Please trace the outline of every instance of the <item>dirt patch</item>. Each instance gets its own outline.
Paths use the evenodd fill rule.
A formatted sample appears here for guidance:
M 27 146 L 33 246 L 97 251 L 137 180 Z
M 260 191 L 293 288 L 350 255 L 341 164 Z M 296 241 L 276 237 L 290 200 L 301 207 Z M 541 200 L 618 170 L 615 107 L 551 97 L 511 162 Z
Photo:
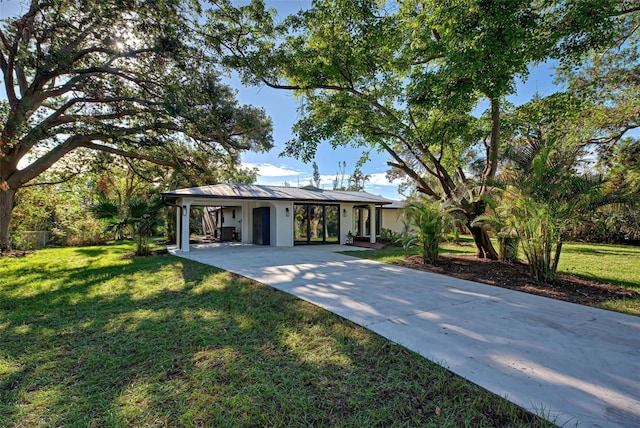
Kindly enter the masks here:
M 5 257 L 22 257 L 27 255 L 33 253 L 33 251 L 23 250 L 15 250 L 11 249 L 13 250 L 8 250 L 0 251 L 0 258 Z
M 482 259 L 469 255 L 453 255 L 440 255 L 436 266 L 423 264 L 421 256 L 410 256 L 404 261 L 397 264 L 410 268 L 478 282 L 500 287 L 584 305 L 595 306 L 605 301 L 621 299 L 640 298 L 640 293 L 618 286 L 603 283 L 566 274 L 560 274 L 554 284 L 535 282 L 529 276 L 528 265 L 519 262 L 511 264 L 493 260 Z
M 352 246 L 364 248 L 377 249 L 381 249 L 383 248 L 387 245 L 383 243 L 375 243 L 360 241 L 353 241 Z
M 165 255 L 169 254 L 168 250 L 166 248 L 164 249 L 154 250 L 150 251 L 150 253 L 146 255 L 141 256 L 136 254 L 135 252 L 131 253 L 125 254 L 119 257 L 121 259 L 131 259 L 139 257 L 148 257 L 161 255 Z

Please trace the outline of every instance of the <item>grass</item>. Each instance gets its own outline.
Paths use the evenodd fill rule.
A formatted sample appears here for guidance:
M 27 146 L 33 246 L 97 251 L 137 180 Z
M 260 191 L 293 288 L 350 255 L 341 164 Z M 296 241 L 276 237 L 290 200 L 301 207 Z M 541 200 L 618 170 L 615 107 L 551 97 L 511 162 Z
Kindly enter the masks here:
M 573 274 L 578 276 L 621 286 L 640 291 L 640 247 L 621 245 L 614 245 L 579 243 L 568 243 L 563 246 L 558 271 Z
M 0 426 L 84 427 L 159 426 L 427 426 L 438 427 L 479 426 L 550 426 L 527 412 L 411 352 L 322 309 L 271 288 L 198 263 L 167 256 L 119 260 L 119 256 L 134 249 L 127 243 L 106 246 L 42 250 L 23 258 L 0 258 Z
M 621 286 L 633 290 L 640 291 L 640 247 L 623 245 L 613 245 L 569 242 L 563 245 L 558 271 L 597 281 Z M 344 252 L 354 256 L 389 263 L 399 262 L 408 256 L 419 254 L 416 246 L 405 251 L 402 247 L 389 247 L 379 250 Z M 603 308 L 640 316 L 640 299 L 610 300 L 601 305 Z M 443 243 L 440 248 L 441 254 L 475 254 L 475 247 L 471 238 L 462 237 L 461 241 L 464 245 L 458 245 L 451 243 Z
M 389 246 L 379 250 L 357 251 L 344 251 L 343 253 L 362 258 L 369 259 L 391 264 L 404 260 L 406 257 L 419 254 L 417 246 L 411 247 L 406 250 L 403 247 Z M 440 254 L 467 254 L 474 255 L 476 251 L 472 238 L 461 237 L 459 242 L 463 245 L 452 243 L 444 243 L 440 245 Z
M 634 246 L 579 243 L 567 243 L 563 246 L 558 271 L 602 282 L 617 285 L 640 292 L 640 247 Z M 640 316 L 640 299 L 624 299 L 604 302 L 601 307 L 607 309 L 634 315 Z

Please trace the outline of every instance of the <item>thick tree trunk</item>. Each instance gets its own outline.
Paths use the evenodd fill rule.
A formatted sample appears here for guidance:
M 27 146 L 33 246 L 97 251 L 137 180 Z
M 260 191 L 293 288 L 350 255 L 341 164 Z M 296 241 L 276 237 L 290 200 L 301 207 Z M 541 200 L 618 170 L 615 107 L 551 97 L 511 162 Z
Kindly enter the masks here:
M 10 239 L 9 230 L 12 211 L 14 203 L 15 190 L 7 187 L 6 182 L 2 181 L 5 185 L 0 187 L 0 252 L 10 248 Z
M 465 206 L 465 213 L 468 220 L 466 225 L 473 237 L 477 250 L 477 258 L 487 258 L 493 260 L 497 260 L 499 256 L 492 243 L 486 229 L 472 225 L 474 219 L 485 213 L 486 207 L 486 202 L 482 200 L 478 200 Z
M 475 244 L 477 248 L 477 258 L 487 258 L 493 260 L 497 260 L 499 256 L 494 248 L 489 236 L 487 230 L 480 227 L 473 227 L 468 223 L 467 226 L 471 233 L 473 237 Z

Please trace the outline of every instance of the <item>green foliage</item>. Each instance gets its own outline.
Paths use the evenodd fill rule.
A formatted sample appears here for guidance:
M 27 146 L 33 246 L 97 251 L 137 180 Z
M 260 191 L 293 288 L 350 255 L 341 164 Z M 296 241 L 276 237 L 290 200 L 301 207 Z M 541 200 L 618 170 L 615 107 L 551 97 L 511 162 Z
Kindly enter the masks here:
M 637 31 L 638 10 L 633 1 L 589 0 L 574 0 L 558 2 L 541 2 L 537 4 L 546 16 L 545 25 L 552 48 L 550 53 L 551 57 L 560 60 L 563 66 L 568 69 L 580 64 L 584 59 L 586 54 L 597 53 L 606 55 L 611 47 L 617 48 Z
M 158 197 L 149 201 L 144 201 L 139 199 L 134 201 L 130 205 L 133 218 L 134 232 L 136 239 L 136 255 L 148 255 L 150 252 L 150 238 L 153 236 L 155 229 L 163 223 L 160 216 L 160 211 L 163 207 L 162 200 Z
M 350 229 L 346 235 L 346 243 L 349 245 L 353 244 L 354 236 L 351 230 Z
M 599 161 L 599 165 L 608 178 L 608 182 L 605 190 L 609 193 L 615 193 L 630 200 L 640 194 L 640 138 L 623 138 L 611 145 L 609 150 L 601 154 Z
M 585 221 L 578 224 L 574 224 L 568 232 L 569 240 L 588 242 L 596 242 L 612 244 L 619 243 L 623 243 L 636 244 L 640 243 L 640 203 L 630 203 L 626 204 L 611 204 L 603 207 L 599 207 L 585 217 Z
M 273 17 L 263 11 L 261 1 L 237 8 L 222 7 L 211 12 L 209 30 L 212 43 L 228 54 L 224 63 L 239 70 L 245 82 L 290 90 L 305 99 L 300 106 L 300 118 L 294 127 L 294 138 L 288 142 L 284 154 L 311 161 L 319 144 L 327 140 L 333 145 L 355 145 L 387 153 L 390 157 L 391 174 L 396 178 L 405 178 L 419 193 L 444 201 L 457 200 L 468 225 L 479 214 L 476 202 L 486 189 L 482 184 L 494 176 L 497 168 L 501 129 L 500 124 L 502 99 L 514 91 L 516 77 L 526 77 L 530 63 L 545 58 L 552 40 L 542 28 L 544 18 L 530 1 L 486 1 L 407 1 L 396 4 L 374 1 L 333 0 L 315 2 L 311 9 L 289 18 L 277 26 Z M 480 255 L 494 257 L 495 253 L 483 231 L 474 234 Z M 482 100 L 490 103 L 491 113 L 480 119 L 473 116 L 474 110 Z M 465 171 L 481 171 L 474 177 L 466 177 Z M 480 168 L 468 168 L 473 163 L 481 164 Z
M 562 241 L 560 220 L 549 204 L 541 203 L 523 196 L 511 202 L 515 227 L 521 242 L 521 248 L 527 259 L 532 278 L 537 281 L 552 282 L 555 278 L 562 247 Z
M 611 66 L 602 79 L 580 76 L 569 87 L 585 84 L 579 95 L 559 96 L 549 101 L 575 106 L 565 116 L 577 122 L 593 116 L 582 126 L 586 130 L 609 131 L 607 137 L 637 123 L 638 102 L 637 89 L 637 9 L 627 2 L 581 0 L 560 2 L 454 0 L 448 1 L 413 0 L 398 2 L 330 0 L 314 2 L 312 8 L 277 23 L 272 13 L 267 13 L 261 0 L 235 9 L 224 1 L 210 11 L 207 29 L 210 43 L 225 54 L 224 63 L 238 70 L 245 82 L 289 90 L 302 98 L 299 121 L 294 125 L 294 138 L 288 142 L 284 154 L 311 161 L 319 144 L 328 141 L 335 146 L 356 145 L 388 153 L 392 176 L 402 178 L 420 193 L 445 201 L 456 201 L 467 227 L 483 212 L 478 204 L 498 170 L 498 156 L 505 143 L 505 96 L 514 93 L 516 78 L 526 79 L 531 65 L 555 58 L 571 73 L 587 58 L 601 69 Z M 494 256 L 493 248 L 483 230 L 472 230 L 480 256 Z M 482 100 L 488 103 L 491 110 L 481 118 L 474 117 L 474 110 Z M 587 102 L 589 92 L 606 94 L 605 102 Z M 544 122 L 557 118 L 537 110 Z M 627 95 L 617 98 L 617 88 L 623 88 Z M 620 113 L 633 120 L 619 121 Z
M 34 245 L 30 238 L 34 231 L 42 231 L 47 233 L 47 244 L 67 246 L 89 245 L 103 243 L 107 240 L 103 228 L 87 209 L 84 203 L 86 196 L 82 190 L 84 181 L 80 178 L 69 182 L 56 185 L 34 186 L 24 188 L 18 195 L 12 219 L 12 246 L 16 248 L 24 248 Z
M 443 238 L 443 229 L 445 221 L 445 213 L 437 202 L 433 202 L 426 199 L 421 199 L 410 202 L 407 207 L 403 208 L 411 225 L 415 228 L 415 235 L 408 235 L 404 243 L 405 247 L 416 244 L 419 245 L 421 255 L 425 264 L 436 264 L 439 251 L 439 246 Z
M 57 211 L 61 213 L 58 221 L 52 229 L 52 240 L 55 244 L 65 246 L 80 246 L 104 244 L 109 237 L 104 233 L 104 228 L 101 223 L 92 216 L 86 209 L 78 207 L 63 207 Z
M 17 233 L 24 231 L 50 230 L 55 221 L 55 207 L 64 203 L 64 199 L 61 194 L 50 188 L 38 186 L 26 188 L 16 199 L 14 209 L 13 226 L 13 231 Z
M 249 150 L 265 151 L 272 147 L 272 123 L 263 110 L 238 103 L 234 91 L 219 80 L 216 53 L 202 45 L 202 39 L 193 26 L 202 11 L 198 1 L 182 0 L 155 2 L 135 0 L 116 3 L 92 0 L 81 2 L 62 0 L 54 2 L 34 3 L 22 9 L 22 15 L 8 18 L 0 23 L 2 77 L 7 101 L 0 104 L 0 234 L 0 249 L 9 243 L 9 225 L 15 192 L 36 180 L 64 157 L 87 149 L 100 151 L 162 166 L 164 170 L 151 176 L 152 180 L 174 176 L 187 180 L 218 181 L 255 177 L 254 171 L 238 171 L 240 153 Z M 19 162 L 28 161 L 28 166 L 18 169 Z
M 118 205 L 114 200 L 101 195 L 97 203 L 91 206 L 90 208 L 96 218 L 102 220 L 107 224 L 104 230 L 115 235 L 117 239 L 125 239 L 131 234 L 135 238 L 136 244 L 136 254 L 141 256 L 149 254 L 150 250 L 149 240 L 153 234 L 154 230 L 161 223 L 160 211 L 163 207 L 162 200 L 157 196 L 150 198 L 145 198 L 138 196 L 133 196 L 126 200 L 124 204 Z
M 385 228 L 381 228 L 380 233 L 380 241 L 387 244 L 394 245 L 401 245 L 402 233 L 400 232 L 396 232 L 390 229 Z
M 114 201 L 102 195 L 100 195 L 97 202 L 90 207 L 90 211 L 92 212 L 96 219 L 102 220 L 106 224 L 105 228 L 105 232 L 113 235 L 117 240 L 121 240 L 127 238 L 127 230 L 129 223 L 123 208 Z

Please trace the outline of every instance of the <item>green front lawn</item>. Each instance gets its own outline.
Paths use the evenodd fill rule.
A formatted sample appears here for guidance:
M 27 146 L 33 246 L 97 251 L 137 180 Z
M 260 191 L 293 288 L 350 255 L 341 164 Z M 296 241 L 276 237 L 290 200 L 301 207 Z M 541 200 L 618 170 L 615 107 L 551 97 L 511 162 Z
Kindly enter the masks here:
M 567 273 L 582 277 L 625 287 L 633 290 L 640 291 L 640 247 L 634 246 L 578 243 L 568 243 L 563 246 L 558 271 Z M 605 302 L 602 307 L 608 309 L 640 316 L 640 299 L 626 299 Z
M 116 244 L 107 246 L 42 250 L 23 258 L 0 258 L 0 426 L 86 427 L 93 426 L 228 426 L 471 426 L 548 426 L 519 408 L 411 352 L 322 309 L 271 288 L 198 263 L 167 256 L 121 260 L 118 256 L 132 251 L 132 245 Z
M 390 264 L 399 262 L 403 260 L 408 256 L 419 254 L 417 246 L 411 247 L 406 250 L 404 248 L 395 246 L 388 246 L 379 250 L 355 251 L 346 251 L 342 252 L 356 257 L 374 260 Z M 447 253 L 452 254 L 468 254 L 472 255 L 476 253 L 476 249 L 472 238 L 461 237 L 460 244 L 448 243 L 444 243 L 440 245 L 440 253 L 443 254 Z

